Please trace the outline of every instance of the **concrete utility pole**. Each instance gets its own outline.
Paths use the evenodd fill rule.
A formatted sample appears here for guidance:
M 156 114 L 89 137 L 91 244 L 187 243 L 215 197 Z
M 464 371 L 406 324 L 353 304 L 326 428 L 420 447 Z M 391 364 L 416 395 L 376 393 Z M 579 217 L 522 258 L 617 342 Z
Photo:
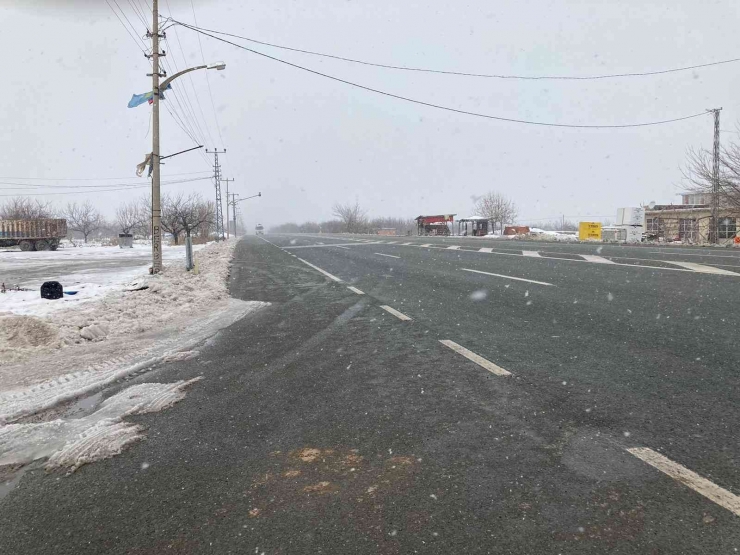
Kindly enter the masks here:
M 714 119 L 713 165 L 712 170 L 712 196 L 711 213 L 709 235 L 709 243 L 717 243 L 719 239 L 718 227 L 719 223 L 720 193 L 720 112 L 722 108 L 707 110 L 713 113 Z
M 229 223 L 229 208 L 230 204 L 229 187 L 229 182 L 236 181 L 233 179 L 229 179 L 225 178 L 221 180 L 226 183 L 227 208 L 226 212 L 227 234 L 227 238 L 229 238 L 231 233 L 231 227 Z M 234 230 L 234 234 L 236 237 L 236 233 Z
M 206 150 L 206 152 L 214 154 L 214 177 L 216 193 L 216 241 L 224 240 L 225 238 L 223 219 L 223 211 L 221 191 L 221 171 L 218 159 L 218 154 L 227 152 L 225 149 L 220 152 L 217 148 L 212 151 Z
M 152 90 L 153 94 L 152 115 L 152 183 L 152 273 L 159 273 L 162 268 L 161 206 L 160 185 L 160 129 L 159 106 L 160 99 L 159 80 L 161 76 L 159 72 L 159 56 L 165 54 L 160 54 L 159 49 L 158 0 L 152 0 L 152 52 L 151 56 L 152 62 Z

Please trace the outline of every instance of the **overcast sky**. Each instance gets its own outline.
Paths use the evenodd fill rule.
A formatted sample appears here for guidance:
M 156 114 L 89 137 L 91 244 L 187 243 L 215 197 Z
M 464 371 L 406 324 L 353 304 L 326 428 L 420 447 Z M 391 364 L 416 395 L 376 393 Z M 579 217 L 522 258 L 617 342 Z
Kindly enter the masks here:
M 203 37 L 183 28 L 171 28 L 165 46 L 172 69 L 223 59 L 226 71 L 200 71 L 178 80 L 165 101 L 208 148 L 226 148 L 223 175 L 237 179 L 233 187 L 242 197 L 261 191 L 263 198 L 242 202 L 246 224 L 329 219 L 332 203 L 358 201 L 374 216 L 414 216 L 424 213 L 472 213 L 472 197 L 493 189 L 508 195 L 518 204 L 522 223 L 566 215 L 573 218 L 614 217 L 618 207 L 676 200 L 686 148 L 712 145 L 711 115 L 661 126 L 616 130 L 585 130 L 539 127 L 490 120 L 419 106 L 344 85 Z M 481 73 L 536 75 L 585 75 L 658 70 L 734 58 L 738 50 L 738 2 L 573 0 L 451 1 L 346 0 L 276 1 L 194 0 L 198 25 L 264 41 L 382 63 Z M 146 182 L 135 178 L 135 167 L 151 149 L 150 107 L 126 108 L 130 95 L 150 90 L 150 64 L 105 1 L 0 0 L 0 49 L 4 74 L 0 88 L 1 194 L 36 193 L 59 204 L 90 199 L 110 216 L 116 204 L 145 193 L 146 188 L 123 191 L 77 189 L 84 194 L 49 194 L 69 191 L 58 186 Z M 239 42 L 279 58 L 371 87 L 441 105 L 510 118 L 574 124 L 618 124 L 670 119 L 722 106 L 722 129 L 734 131 L 738 115 L 739 63 L 659 76 L 592 81 L 516 81 L 415 73 L 369 67 Z M 201 177 L 211 170 L 208 160 L 197 152 L 167 160 L 163 181 Z M 162 112 L 162 155 L 193 147 L 194 143 L 164 108 Z M 162 13 L 192 23 L 191 0 L 160 0 Z M 151 5 L 151 0 L 116 0 L 140 36 L 147 32 L 133 7 Z M 163 191 L 198 191 L 210 198 L 215 194 L 211 180 L 164 186 Z M 13 189 L 8 183 L 45 184 L 55 188 Z M 40 179 L 92 179 L 96 181 L 44 181 Z M 723 142 L 738 136 L 722 133 Z

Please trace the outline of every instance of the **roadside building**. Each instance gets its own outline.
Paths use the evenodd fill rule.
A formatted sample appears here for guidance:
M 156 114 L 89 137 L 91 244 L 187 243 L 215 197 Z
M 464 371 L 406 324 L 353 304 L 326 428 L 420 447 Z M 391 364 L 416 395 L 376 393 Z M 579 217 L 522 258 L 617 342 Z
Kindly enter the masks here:
M 704 243 L 709 242 L 711 217 L 711 194 L 689 192 L 681 195 L 682 199 L 681 204 L 652 205 L 645 210 L 645 234 L 648 239 L 667 241 L 680 241 L 690 243 Z M 737 208 L 721 207 L 719 211 L 718 224 L 718 244 L 727 244 L 732 243 L 739 229 L 740 219 L 740 212 Z

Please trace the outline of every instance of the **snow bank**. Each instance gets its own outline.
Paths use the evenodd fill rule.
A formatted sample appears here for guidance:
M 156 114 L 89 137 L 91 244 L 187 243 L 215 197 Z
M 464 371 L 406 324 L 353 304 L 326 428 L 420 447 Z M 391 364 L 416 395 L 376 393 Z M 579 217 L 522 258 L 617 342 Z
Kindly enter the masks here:
M 130 387 L 104 401 L 94 413 L 81 418 L 69 420 L 58 419 L 50 422 L 23 424 L 12 424 L 0 427 L 0 466 L 25 464 L 40 458 L 49 457 L 45 467 L 50 470 L 60 468 L 73 472 L 84 464 L 111 457 L 120 453 L 126 445 L 143 438 L 143 427 L 122 421 L 123 417 L 161 411 L 185 398 L 185 389 L 202 378 L 200 378 L 168 384 L 156 383 L 145 383 Z
M 210 245 L 197 253 L 200 274 L 189 273 L 180 265 L 166 266 L 162 273 L 154 276 L 141 275 L 134 287 L 115 289 L 100 299 L 55 312 L 43 318 L 0 313 L 0 423 L 8 422 L 95 390 L 125 376 L 166 361 L 186 360 L 197 356 L 192 349 L 218 331 L 268 303 L 240 301 L 229 297 L 227 281 L 235 240 Z

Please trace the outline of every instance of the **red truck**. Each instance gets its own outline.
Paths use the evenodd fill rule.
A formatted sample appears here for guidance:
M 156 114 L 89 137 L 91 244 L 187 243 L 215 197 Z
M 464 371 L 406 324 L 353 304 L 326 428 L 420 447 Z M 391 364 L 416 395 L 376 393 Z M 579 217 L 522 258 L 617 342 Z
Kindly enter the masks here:
M 35 250 L 40 251 L 57 250 L 60 240 L 67 236 L 67 223 L 65 219 L 36 219 L 34 220 L 0 220 L 0 247 L 20 246 L 21 250 L 26 251 Z

